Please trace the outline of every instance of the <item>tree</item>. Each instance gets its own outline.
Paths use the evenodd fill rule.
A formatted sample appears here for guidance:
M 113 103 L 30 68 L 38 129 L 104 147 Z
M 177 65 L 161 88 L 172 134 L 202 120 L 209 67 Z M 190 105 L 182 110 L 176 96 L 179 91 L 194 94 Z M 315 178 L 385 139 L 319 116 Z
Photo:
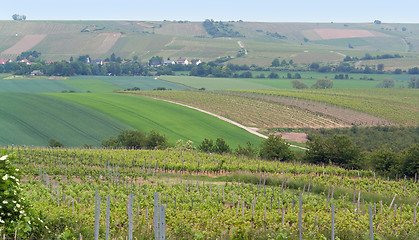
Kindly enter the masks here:
M 250 157 L 255 157 L 257 155 L 258 151 L 257 147 L 256 147 L 249 141 L 245 144 L 247 145 L 243 147 L 239 144 L 237 148 L 235 149 L 235 153 L 238 155 L 242 155 Z
M 13 20 L 18 21 L 22 21 L 26 20 L 26 16 L 25 15 L 13 14 L 12 17 Z
M 379 88 L 394 88 L 395 84 L 395 81 L 392 79 L 386 79 L 382 80 L 379 84 L 378 83 L 376 87 Z
M 154 148 L 160 149 L 164 149 L 168 147 L 169 146 L 167 138 L 165 135 L 160 134 L 157 132 L 153 130 L 152 129 L 146 137 L 145 142 L 145 147 L 149 149 L 156 149 Z
M 315 83 L 310 87 L 313 89 L 328 89 L 333 88 L 333 81 L 329 79 L 320 79 L 315 82 L 317 83 Z
M 293 88 L 300 89 L 307 89 L 308 87 L 308 85 L 298 80 L 294 80 L 290 83 L 292 83 Z
M 335 164 L 342 167 L 347 168 L 361 168 L 361 149 L 354 145 L 348 137 L 344 135 L 335 135 L 331 137 L 326 138 L 319 135 L 311 135 L 311 141 L 307 142 L 308 149 L 306 152 L 305 158 L 308 162 L 318 164 L 318 163 Z
M 204 138 L 204 139 L 198 147 L 198 151 L 199 150 L 203 152 L 212 152 L 214 145 L 213 141 L 212 139 Z
M 387 147 L 383 147 L 383 148 L 377 151 L 373 152 L 370 156 L 370 160 L 371 164 L 376 172 L 381 175 L 388 176 L 394 176 L 397 172 L 399 161 L 397 154 Z
M 269 78 L 274 79 L 278 79 L 279 77 L 280 76 L 276 73 L 272 72 L 268 75 Z
M 275 58 L 272 62 L 271 66 L 274 67 L 279 67 L 280 65 L 279 59 L 277 58 Z
M 314 62 L 312 63 L 311 63 L 309 67 L 310 67 L 311 70 L 318 70 L 320 66 L 319 63 Z
M 384 71 L 384 64 L 378 64 L 377 66 L 377 70 L 381 72 Z
M 51 138 L 49 141 L 49 146 L 52 147 L 64 147 L 64 145 L 60 142 L 57 140 Z
M 412 177 L 419 172 L 419 144 L 415 144 L 415 145 L 408 149 L 405 153 L 403 159 L 402 165 L 402 169 L 403 173 L 407 176 Z
M 222 153 L 227 153 L 231 152 L 231 150 L 229 146 L 223 138 L 217 138 L 213 149 L 213 152 L 221 154 Z
M 295 158 L 295 156 L 291 150 L 289 148 L 289 144 L 288 144 L 283 140 L 281 135 L 273 136 L 275 135 L 269 135 L 269 137 L 262 142 L 260 146 L 260 156 L 265 159 L 272 160 L 284 160 L 286 161 L 291 160 Z

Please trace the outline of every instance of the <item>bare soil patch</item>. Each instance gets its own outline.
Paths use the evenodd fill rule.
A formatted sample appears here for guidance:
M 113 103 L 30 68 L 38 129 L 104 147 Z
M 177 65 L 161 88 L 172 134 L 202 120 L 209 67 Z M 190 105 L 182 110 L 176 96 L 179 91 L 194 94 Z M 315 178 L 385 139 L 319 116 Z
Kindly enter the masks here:
M 275 135 L 282 135 L 282 139 L 284 139 L 290 141 L 301 143 L 303 143 L 307 142 L 307 134 L 305 133 L 287 132 L 277 132 L 279 133 L 275 133 Z
M 105 38 L 95 51 L 96 54 L 103 54 L 108 52 L 115 44 L 119 39 L 121 37 L 121 33 L 100 33 L 97 38 L 103 38 L 104 35 L 105 37 Z
M 373 32 L 366 30 L 362 30 L 342 29 L 314 29 L 315 32 L 324 40 L 334 39 L 351 38 L 375 37 L 376 36 Z
M 11 47 L 2 52 L 2 54 L 19 54 L 30 49 L 34 47 L 42 41 L 47 35 L 45 34 L 40 34 L 38 35 L 27 35 L 25 36 L 14 45 Z

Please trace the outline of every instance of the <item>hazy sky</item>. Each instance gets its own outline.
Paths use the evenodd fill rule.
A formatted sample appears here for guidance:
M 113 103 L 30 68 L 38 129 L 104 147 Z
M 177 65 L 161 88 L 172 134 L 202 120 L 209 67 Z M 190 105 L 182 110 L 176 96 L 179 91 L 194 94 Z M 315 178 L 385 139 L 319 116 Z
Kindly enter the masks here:
M 204 0 L 113 0 L 22 0 L 2 0 L 0 7 L 0 20 L 11 20 L 11 16 L 16 13 L 26 15 L 28 20 L 178 20 L 201 21 L 206 19 L 223 20 L 235 20 L 267 22 L 371 22 L 377 19 L 389 23 L 419 23 L 419 0 L 413 0 L 322 0 Z

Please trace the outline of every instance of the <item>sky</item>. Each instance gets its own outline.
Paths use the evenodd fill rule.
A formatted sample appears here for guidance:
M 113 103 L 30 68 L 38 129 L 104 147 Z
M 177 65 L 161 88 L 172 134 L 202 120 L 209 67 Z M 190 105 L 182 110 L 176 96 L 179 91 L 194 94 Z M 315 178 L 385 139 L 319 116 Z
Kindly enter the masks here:
M 209 19 L 225 21 L 235 20 L 262 22 L 344 22 L 348 23 L 365 22 L 372 22 L 379 19 L 384 23 L 419 23 L 419 0 L 348 0 L 344 1 L 340 0 L 208 0 L 204 1 L 200 0 L 97 0 L 20 0 L 16 1 L 8 0 L 2 0 L 0 8 L 0 20 L 11 20 L 13 14 L 27 15 L 27 20 L 154 20 L 158 21 L 169 20 L 203 21 Z

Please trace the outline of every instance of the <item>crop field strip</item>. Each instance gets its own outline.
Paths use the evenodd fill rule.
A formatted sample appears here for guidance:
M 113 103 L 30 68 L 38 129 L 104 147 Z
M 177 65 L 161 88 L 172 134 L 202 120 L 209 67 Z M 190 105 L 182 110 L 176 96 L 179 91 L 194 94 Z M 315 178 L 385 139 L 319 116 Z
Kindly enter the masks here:
M 376 89 L 373 91 L 366 89 L 330 89 L 328 90 L 248 90 L 244 90 L 240 92 L 248 92 L 274 96 L 278 96 L 309 100 L 331 104 L 361 112 L 375 116 L 380 119 L 385 119 L 388 121 L 376 121 L 377 124 L 385 125 L 389 122 L 406 126 L 419 126 L 419 93 L 417 90 L 401 89 Z
M 286 127 L 299 128 L 312 127 L 310 128 L 335 127 L 340 127 L 349 126 L 353 124 L 360 125 L 385 125 L 392 124 L 383 119 L 375 117 L 371 115 L 325 103 L 289 97 L 278 97 L 259 94 L 235 92 L 181 91 L 143 91 L 136 94 L 176 101 L 213 112 L 231 119 L 245 125 L 263 128 L 281 128 Z
M 95 212 L 95 195 L 102 195 L 99 223 L 99 236 L 104 237 L 107 224 L 105 207 L 106 197 L 110 196 L 110 237 L 115 238 L 124 238 L 129 235 L 129 217 L 133 223 L 133 236 L 149 238 L 153 235 L 153 196 L 156 191 L 159 197 L 158 204 L 166 207 L 166 238 L 195 238 L 199 236 L 206 239 L 225 237 L 258 236 L 266 237 L 271 234 L 297 238 L 300 231 L 304 238 L 331 237 L 331 207 L 334 206 L 334 232 L 341 239 L 365 239 L 369 236 L 368 205 L 372 210 L 373 235 L 380 238 L 414 239 L 419 230 L 416 218 L 417 203 L 419 194 L 417 179 L 401 178 L 397 180 L 382 179 L 370 171 L 346 170 L 331 166 L 306 165 L 298 163 L 270 162 L 227 155 L 220 155 L 170 149 L 164 150 L 116 150 L 94 149 L 65 149 L 6 147 L 6 153 L 15 155 L 14 164 L 24 172 L 24 188 L 28 191 L 27 196 L 36 209 L 44 212 L 46 224 L 61 216 L 73 222 L 83 223 L 83 239 L 93 239 Z M 130 205 L 128 200 L 130 195 L 132 199 Z

